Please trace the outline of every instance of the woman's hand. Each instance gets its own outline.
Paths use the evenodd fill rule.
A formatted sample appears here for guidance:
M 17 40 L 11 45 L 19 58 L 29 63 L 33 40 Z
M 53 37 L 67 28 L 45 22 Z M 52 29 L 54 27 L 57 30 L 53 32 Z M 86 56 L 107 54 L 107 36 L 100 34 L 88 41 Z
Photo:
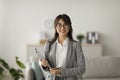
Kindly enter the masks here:
M 59 68 L 51 68 L 50 71 L 51 74 L 54 75 L 60 75 L 61 73 L 61 69 Z
M 41 59 L 43 60 L 40 60 L 41 65 L 44 67 L 48 67 L 48 61 L 45 59 Z

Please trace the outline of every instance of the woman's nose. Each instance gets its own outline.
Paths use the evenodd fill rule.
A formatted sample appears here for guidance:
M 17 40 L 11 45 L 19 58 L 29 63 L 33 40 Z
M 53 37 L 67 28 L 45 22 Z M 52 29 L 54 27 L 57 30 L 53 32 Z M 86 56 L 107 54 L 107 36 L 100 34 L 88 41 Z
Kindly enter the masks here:
M 64 24 L 61 28 L 61 29 L 65 29 Z

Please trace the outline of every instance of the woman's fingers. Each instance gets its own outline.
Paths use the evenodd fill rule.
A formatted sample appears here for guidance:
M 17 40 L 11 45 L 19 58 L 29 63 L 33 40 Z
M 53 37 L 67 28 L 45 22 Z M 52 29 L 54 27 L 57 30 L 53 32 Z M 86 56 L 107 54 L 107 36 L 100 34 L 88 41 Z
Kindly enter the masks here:
M 61 74 L 61 73 L 60 69 L 52 68 L 51 67 L 50 72 L 53 76 L 54 75 Z
M 50 71 L 51 74 L 54 75 L 55 75 L 55 69 L 51 68 Z

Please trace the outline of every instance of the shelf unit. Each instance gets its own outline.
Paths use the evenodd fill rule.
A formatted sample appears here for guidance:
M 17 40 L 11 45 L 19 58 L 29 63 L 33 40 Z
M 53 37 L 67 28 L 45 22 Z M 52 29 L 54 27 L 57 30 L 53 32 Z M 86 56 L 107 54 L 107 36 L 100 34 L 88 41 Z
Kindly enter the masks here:
M 82 46 L 83 52 L 85 57 L 89 58 L 98 57 L 102 56 L 102 44 L 91 44 L 83 43 Z M 30 44 L 28 45 L 27 46 L 27 61 L 29 61 L 29 57 L 34 55 L 35 51 L 35 47 L 38 51 L 40 56 L 41 55 L 42 55 L 44 49 L 44 45 L 36 44 Z

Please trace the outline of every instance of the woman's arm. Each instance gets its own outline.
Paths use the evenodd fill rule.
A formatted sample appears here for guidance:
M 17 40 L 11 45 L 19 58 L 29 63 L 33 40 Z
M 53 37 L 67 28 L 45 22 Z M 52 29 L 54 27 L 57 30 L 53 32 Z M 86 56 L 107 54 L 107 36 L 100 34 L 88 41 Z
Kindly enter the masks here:
M 43 66 L 41 67 L 45 70 L 49 71 L 50 66 L 47 60 L 47 57 L 46 57 L 50 49 L 50 44 L 47 40 L 44 47 L 44 52 L 43 57 L 44 55 L 44 59 L 39 60 L 39 64 Z

